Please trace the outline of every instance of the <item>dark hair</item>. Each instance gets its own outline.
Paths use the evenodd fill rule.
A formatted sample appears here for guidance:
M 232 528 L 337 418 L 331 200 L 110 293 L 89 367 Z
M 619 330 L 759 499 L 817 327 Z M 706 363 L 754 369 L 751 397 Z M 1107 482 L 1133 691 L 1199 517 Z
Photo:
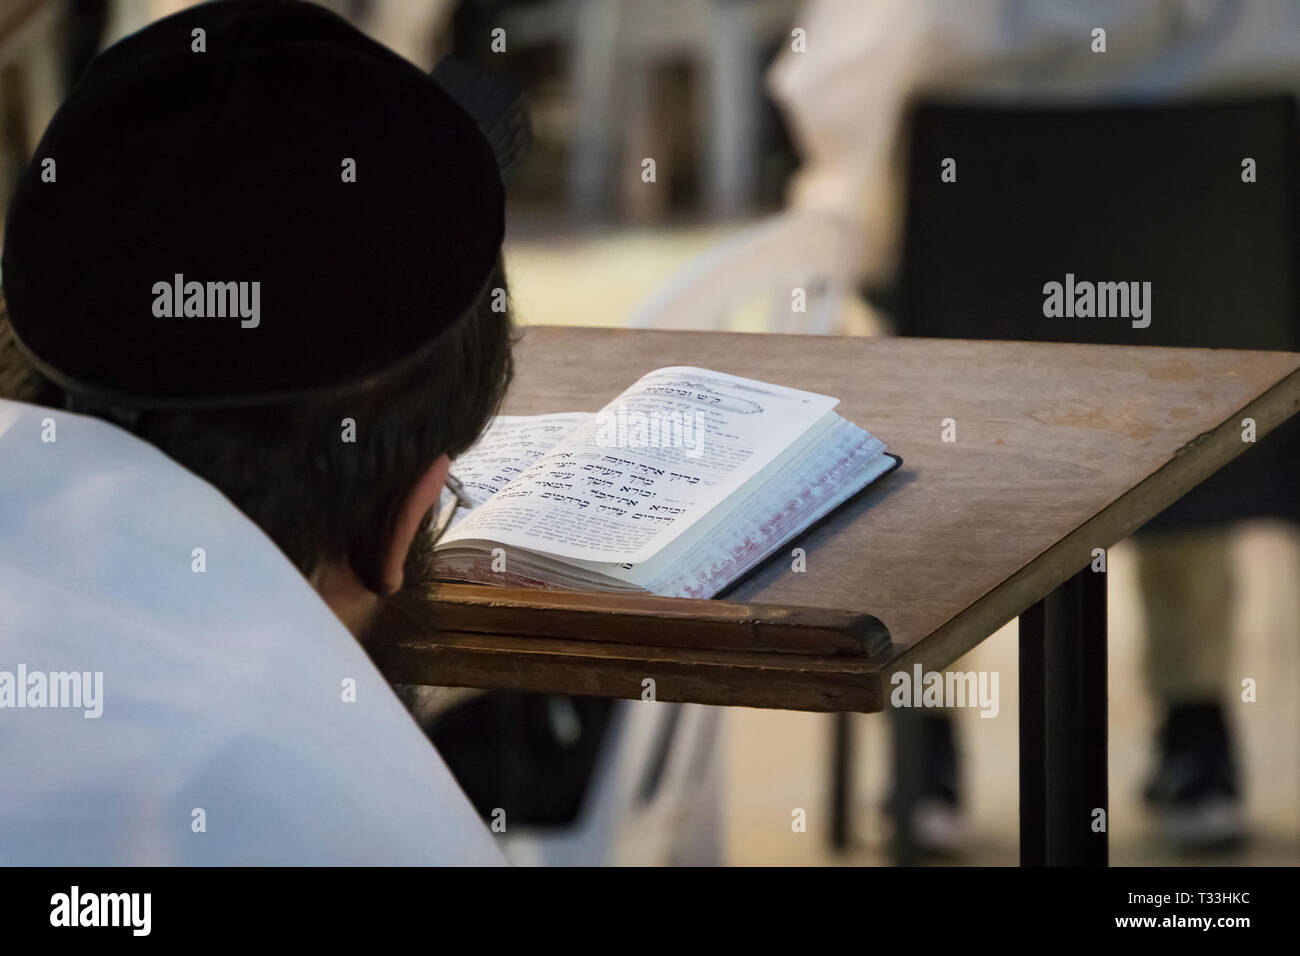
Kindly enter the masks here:
M 381 594 L 385 547 L 403 501 L 428 466 L 443 453 L 456 457 L 474 442 L 498 408 L 513 373 L 511 316 L 508 307 L 496 312 L 505 301 L 505 272 L 499 258 L 477 303 L 438 337 L 428 357 L 366 392 L 295 404 L 195 410 L 145 410 L 128 426 L 136 434 L 215 486 L 270 536 L 304 575 L 310 576 L 322 562 L 347 562 L 366 588 Z M 65 393 L 35 370 L 18 347 L 0 294 L 0 396 L 59 408 L 65 405 Z M 343 442 L 344 418 L 355 421 L 355 442 Z

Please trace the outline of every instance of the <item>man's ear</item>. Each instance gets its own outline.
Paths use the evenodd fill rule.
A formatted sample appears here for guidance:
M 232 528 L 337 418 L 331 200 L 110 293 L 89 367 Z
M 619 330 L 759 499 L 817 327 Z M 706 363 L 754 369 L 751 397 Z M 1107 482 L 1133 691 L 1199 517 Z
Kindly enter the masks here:
M 431 464 L 409 492 L 400 509 L 389 540 L 386 544 L 384 559 L 384 585 L 386 594 L 393 594 L 402 587 L 404 576 L 403 570 L 406 558 L 423 519 L 430 509 L 437 505 L 450 468 L 450 459 L 445 453 Z

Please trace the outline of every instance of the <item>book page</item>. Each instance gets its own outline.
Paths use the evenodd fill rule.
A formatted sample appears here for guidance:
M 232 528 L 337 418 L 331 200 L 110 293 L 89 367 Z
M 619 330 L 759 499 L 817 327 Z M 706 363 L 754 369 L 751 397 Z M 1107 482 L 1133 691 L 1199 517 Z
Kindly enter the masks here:
M 838 399 L 696 368 L 675 366 L 647 374 L 514 479 L 484 506 L 475 509 L 446 534 L 440 546 L 456 541 L 487 541 L 575 559 L 635 563 L 648 559 L 769 464 L 836 406 Z
M 841 419 L 813 449 L 775 472 L 759 490 L 738 500 L 734 509 L 720 521 L 697 534 L 695 529 L 650 561 L 628 572 L 616 567 L 605 573 L 663 595 L 700 598 L 711 598 L 892 467 L 893 459 L 883 454 L 883 443 L 857 426 Z
M 499 415 L 491 422 L 476 444 L 453 462 L 450 471 L 460 484 L 463 495 L 476 507 L 485 502 L 531 466 L 579 427 L 594 418 L 594 413 L 575 412 L 532 416 Z M 457 510 L 452 522 L 453 527 L 468 514 L 470 509 L 462 507 Z M 439 508 L 455 500 L 452 492 L 444 490 Z
M 462 491 L 476 506 L 485 502 L 581 426 L 594 418 L 593 413 L 577 412 L 530 416 L 497 416 L 472 448 L 453 462 L 450 471 L 460 483 Z

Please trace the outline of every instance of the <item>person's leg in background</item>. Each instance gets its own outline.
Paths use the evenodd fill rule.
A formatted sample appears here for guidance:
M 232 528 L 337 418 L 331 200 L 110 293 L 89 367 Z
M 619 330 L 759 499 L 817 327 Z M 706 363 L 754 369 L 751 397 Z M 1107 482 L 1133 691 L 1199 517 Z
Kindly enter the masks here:
M 1140 534 L 1135 539 L 1147 637 L 1144 661 L 1144 678 L 1162 724 L 1155 743 L 1156 761 L 1143 796 L 1159 817 L 1161 828 L 1177 847 L 1191 851 L 1233 846 L 1245 835 L 1241 791 L 1233 744 L 1225 716 L 1224 697 L 1231 658 L 1231 632 L 1235 594 L 1229 524 L 1195 530 Z M 893 713 L 895 749 L 913 755 L 911 768 L 895 765 L 893 792 L 887 809 L 897 828 L 905 811 L 909 815 L 909 838 L 904 845 L 921 858 L 959 855 L 965 842 L 957 744 L 950 712 L 944 711 Z
M 1230 657 L 1230 633 L 1234 593 L 1229 525 L 1185 532 L 1142 535 L 1135 538 L 1147 633 L 1145 677 L 1163 721 L 1156 744 L 1157 761 L 1143 796 L 1160 816 L 1165 833 L 1182 849 L 1204 849 L 1236 843 L 1244 836 L 1240 786 L 1223 703 Z
M 71 88 L 100 49 L 109 16 L 108 0 L 71 0 L 68 6 L 68 18 L 67 37 L 64 53 L 64 76 L 67 90 Z
M 901 865 L 913 865 L 929 858 L 945 859 L 960 856 L 967 840 L 955 722 L 950 708 L 930 710 L 893 709 L 889 714 L 893 741 L 893 775 L 891 791 L 885 809 L 894 826 L 893 847 L 895 862 Z

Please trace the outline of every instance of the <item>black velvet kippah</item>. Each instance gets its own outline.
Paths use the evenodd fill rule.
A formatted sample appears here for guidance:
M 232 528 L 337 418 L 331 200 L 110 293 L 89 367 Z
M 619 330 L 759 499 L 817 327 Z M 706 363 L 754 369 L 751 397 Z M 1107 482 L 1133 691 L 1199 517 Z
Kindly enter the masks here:
M 156 22 L 99 55 L 51 121 L 12 200 L 3 247 L 3 286 L 16 337 L 41 371 L 74 395 L 134 407 L 213 406 L 287 400 L 366 387 L 418 356 L 481 295 L 500 250 L 504 227 L 504 191 L 492 149 L 472 119 L 426 74 L 322 8 L 293 0 L 218 0 Z M 202 30 L 205 52 L 194 52 L 195 30 Z M 349 160 L 355 163 L 355 181 L 345 181 Z

